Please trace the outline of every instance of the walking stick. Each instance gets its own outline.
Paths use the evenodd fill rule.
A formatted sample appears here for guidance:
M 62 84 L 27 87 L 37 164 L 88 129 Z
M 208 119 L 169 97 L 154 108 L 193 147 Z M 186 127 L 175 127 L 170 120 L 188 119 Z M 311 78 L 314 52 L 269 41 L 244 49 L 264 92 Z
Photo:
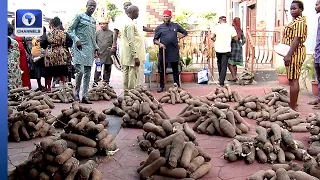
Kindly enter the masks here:
M 163 69 L 164 83 L 164 90 L 166 90 L 166 74 L 165 61 L 165 49 L 163 49 Z

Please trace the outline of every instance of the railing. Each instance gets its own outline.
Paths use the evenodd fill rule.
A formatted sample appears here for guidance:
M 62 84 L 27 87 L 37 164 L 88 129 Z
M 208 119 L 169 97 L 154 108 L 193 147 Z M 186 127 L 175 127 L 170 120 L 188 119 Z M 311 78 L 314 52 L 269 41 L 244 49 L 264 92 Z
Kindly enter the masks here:
M 257 31 L 251 32 L 248 27 L 247 29 L 246 36 L 247 40 L 246 47 L 246 60 L 245 67 L 251 71 L 252 72 L 253 72 L 257 69 L 262 68 L 273 68 L 275 63 L 274 64 L 275 57 L 274 46 L 276 43 L 275 38 L 276 40 L 276 34 L 279 32 L 275 31 Z
M 180 54 L 185 57 L 189 57 L 193 59 L 193 63 L 191 64 L 198 65 L 202 65 L 208 68 L 209 72 L 213 75 L 213 61 L 215 57 L 214 48 L 213 43 L 211 39 L 211 34 L 210 30 L 191 30 L 189 31 L 188 32 L 188 36 L 182 39 L 180 39 L 179 44 L 180 50 Z

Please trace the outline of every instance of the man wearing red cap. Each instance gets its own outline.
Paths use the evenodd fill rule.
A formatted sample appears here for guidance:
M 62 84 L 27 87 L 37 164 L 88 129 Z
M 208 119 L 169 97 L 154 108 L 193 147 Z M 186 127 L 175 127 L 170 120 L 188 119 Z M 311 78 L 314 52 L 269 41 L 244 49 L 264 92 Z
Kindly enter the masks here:
M 182 38 L 186 36 L 187 36 L 187 31 L 180 26 L 179 24 L 171 22 L 172 12 L 169 10 L 165 10 L 163 13 L 163 19 L 164 23 L 158 26 L 155 30 L 154 40 L 154 44 L 159 45 L 158 72 L 159 72 L 160 80 L 160 87 L 157 92 L 159 93 L 163 91 L 164 89 L 164 74 L 169 62 L 172 69 L 173 73 L 174 82 L 180 87 L 179 76 L 178 66 L 179 62 L 179 55 L 178 38 L 177 34 L 178 32 L 182 34 L 183 34 Z M 163 51 L 165 51 L 165 69 L 163 69 Z

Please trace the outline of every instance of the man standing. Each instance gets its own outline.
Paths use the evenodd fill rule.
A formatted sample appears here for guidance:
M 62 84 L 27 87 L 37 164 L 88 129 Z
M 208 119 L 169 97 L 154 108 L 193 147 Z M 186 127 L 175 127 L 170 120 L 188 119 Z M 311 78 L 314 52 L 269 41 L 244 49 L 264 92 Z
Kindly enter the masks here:
M 127 12 L 126 10 L 127 16 L 127 17 L 123 19 L 123 24 L 120 26 L 119 31 L 120 35 L 121 33 L 120 44 L 121 47 L 120 52 L 120 60 L 123 70 L 123 86 L 124 90 L 129 90 L 134 88 L 137 84 L 137 77 L 138 69 L 140 65 L 140 58 L 145 55 L 140 54 L 139 47 L 137 40 L 139 39 L 139 35 L 136 27 L 134 22 L 132 21 L 137 18 L 138 18 L 139 14 L 139 10 L 137 6 L 133 6 L 128 7 Z
M 99 56 L 101 65 L 104 67 L 103 78 L 103 79 L 109 86 L 111 72 L 112 64 L 111 53 L 110 51 L 112 46 L 113 40 L 113 32 L 109 29 L 108 25 L 110 21 L 108 18 L 102 17 L 99 23 L 101 30 L 97 31 L 96 35 L 96 39 L 99 49 L 100 56 L 99 54 Z M 102 72 L 98 72 L 96 67 L 94 77 L 94 86 L 96 86 L 98 82 Z
M 140 24 L 139 23 L 137 19 L 135 21 L 136 27 L 140 36 L 140 39 L 138 40 L 137 41 L 139 48 L 140 54 L 141 54 L 145 55 L 146 53 L 144 40 L 144 36 L 143 31 L 148 32 L 154 32 L 154 29 L 143 26 Z M 125 16 L 127 15 L 121 14 L 116 18 L 115 23 L 114 32 L 112 50 L 110 50 L 114 53 L 116 52 L 117 48 L 117 38 L 122 35 L 119 33 L 119 29 L 121 26 L 121 24 L 126 17 Z M 138 80 L 137 84 L 141 84 L 141 86 L 144 82 L 144 68 L 145 56 L 142 56 L 139 58 L 141 66 L 139 66 L 137 78 L 138 78 Z M 123 4 L 123 8 L 125 12 L 132 4 L 132 3 L 128 1 Z
M 320 16 L 318 19 L 318 25 L 316 41 L 315 51 L 314 62 L 314 66 L 316 71 L 316 75 L 318 82 L 318 99 L 314 101 L 308 103 L 316 106 L 313 107 L 313 109 L 320 110 Z M 317 0 L 316 3 L 315 9 L 318 14 L 320 11 L 320 0 Z
M 236 31 L 231 25 L 227 24 L 226 18 L 225 16 L 221 16 L 220 18 L 219 16 L 219 24 L 213 28 L 212 33 L 213 33 L 212 38 L 214 42 L 215 49 L 217 58 L 217 62 L 219 75 L 219 85 L 223 87 L 225 81 L 228 63 L 231 51 L 231 43 L 232 37 L 234 40 L 238 40 L 237 33 Z
M 97 4 L 94 0 L 88 0 L 86 7 L 87 8 L 85 13 L 77 14 L 70 24 L 68 32 L 72 39 L 74 43 L 73 48 L 74 58 L 74 62 L 76 70 L 76 85 L 75 90 L 76 100 L 79 100 L 79 95 L 82 78 L 83 78 L 83 84 L 82 103 L 91 104 L 93 103 L 88 99 L 88 91 L 90 80 L 91 71 L 91 67 L 93 63 L 94 57 L 98 57 L 98 46 L 96 42 L 96 22 L 92 16 L 96 8 Z
M 158 72 L 159 72 L 160 80 L 160 88 L 156 91 L 159 93 L 163 91 L 164 89 L 164 74 L 166 70 L 168 63 L 170 63 L 173 73 L 174 82 L 180 87 L 179 76 L 179 72 L 178 68 L 180 57 L 179 55 L 178 38 L 177 34 L 178 32 L 182 34 L 182 38 L 186 36 L 187 36 L 187 31 L 180 26 L 179 24 L 171 22 L 172 14 L 172 12 L 166 9 L 163 13 L 163 19 L 164 23 L 158 26 L 155 30 L 154 40 L 154 44 L 159 45 Z M 165 51 L 165 70 L 163 67 L 163 51 Z

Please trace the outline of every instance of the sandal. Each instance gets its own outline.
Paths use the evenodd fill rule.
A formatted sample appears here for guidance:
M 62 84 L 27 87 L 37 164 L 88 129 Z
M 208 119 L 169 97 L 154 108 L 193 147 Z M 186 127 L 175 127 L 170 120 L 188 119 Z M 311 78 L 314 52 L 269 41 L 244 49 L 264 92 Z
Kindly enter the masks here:
M 237 81 L 237 77 L 236 79 L 228 79 L 228 81 L 235 82 Z
M 320 104 L 319 104 L 317 105 L 316 105 L 313 107 L 311 108 L 314 110 L 320 110 Z
M 306 104 L 310 105 L 317 105 L 319 102 L 319 100 L 313 100 L 315 101 L 311 101 Z

